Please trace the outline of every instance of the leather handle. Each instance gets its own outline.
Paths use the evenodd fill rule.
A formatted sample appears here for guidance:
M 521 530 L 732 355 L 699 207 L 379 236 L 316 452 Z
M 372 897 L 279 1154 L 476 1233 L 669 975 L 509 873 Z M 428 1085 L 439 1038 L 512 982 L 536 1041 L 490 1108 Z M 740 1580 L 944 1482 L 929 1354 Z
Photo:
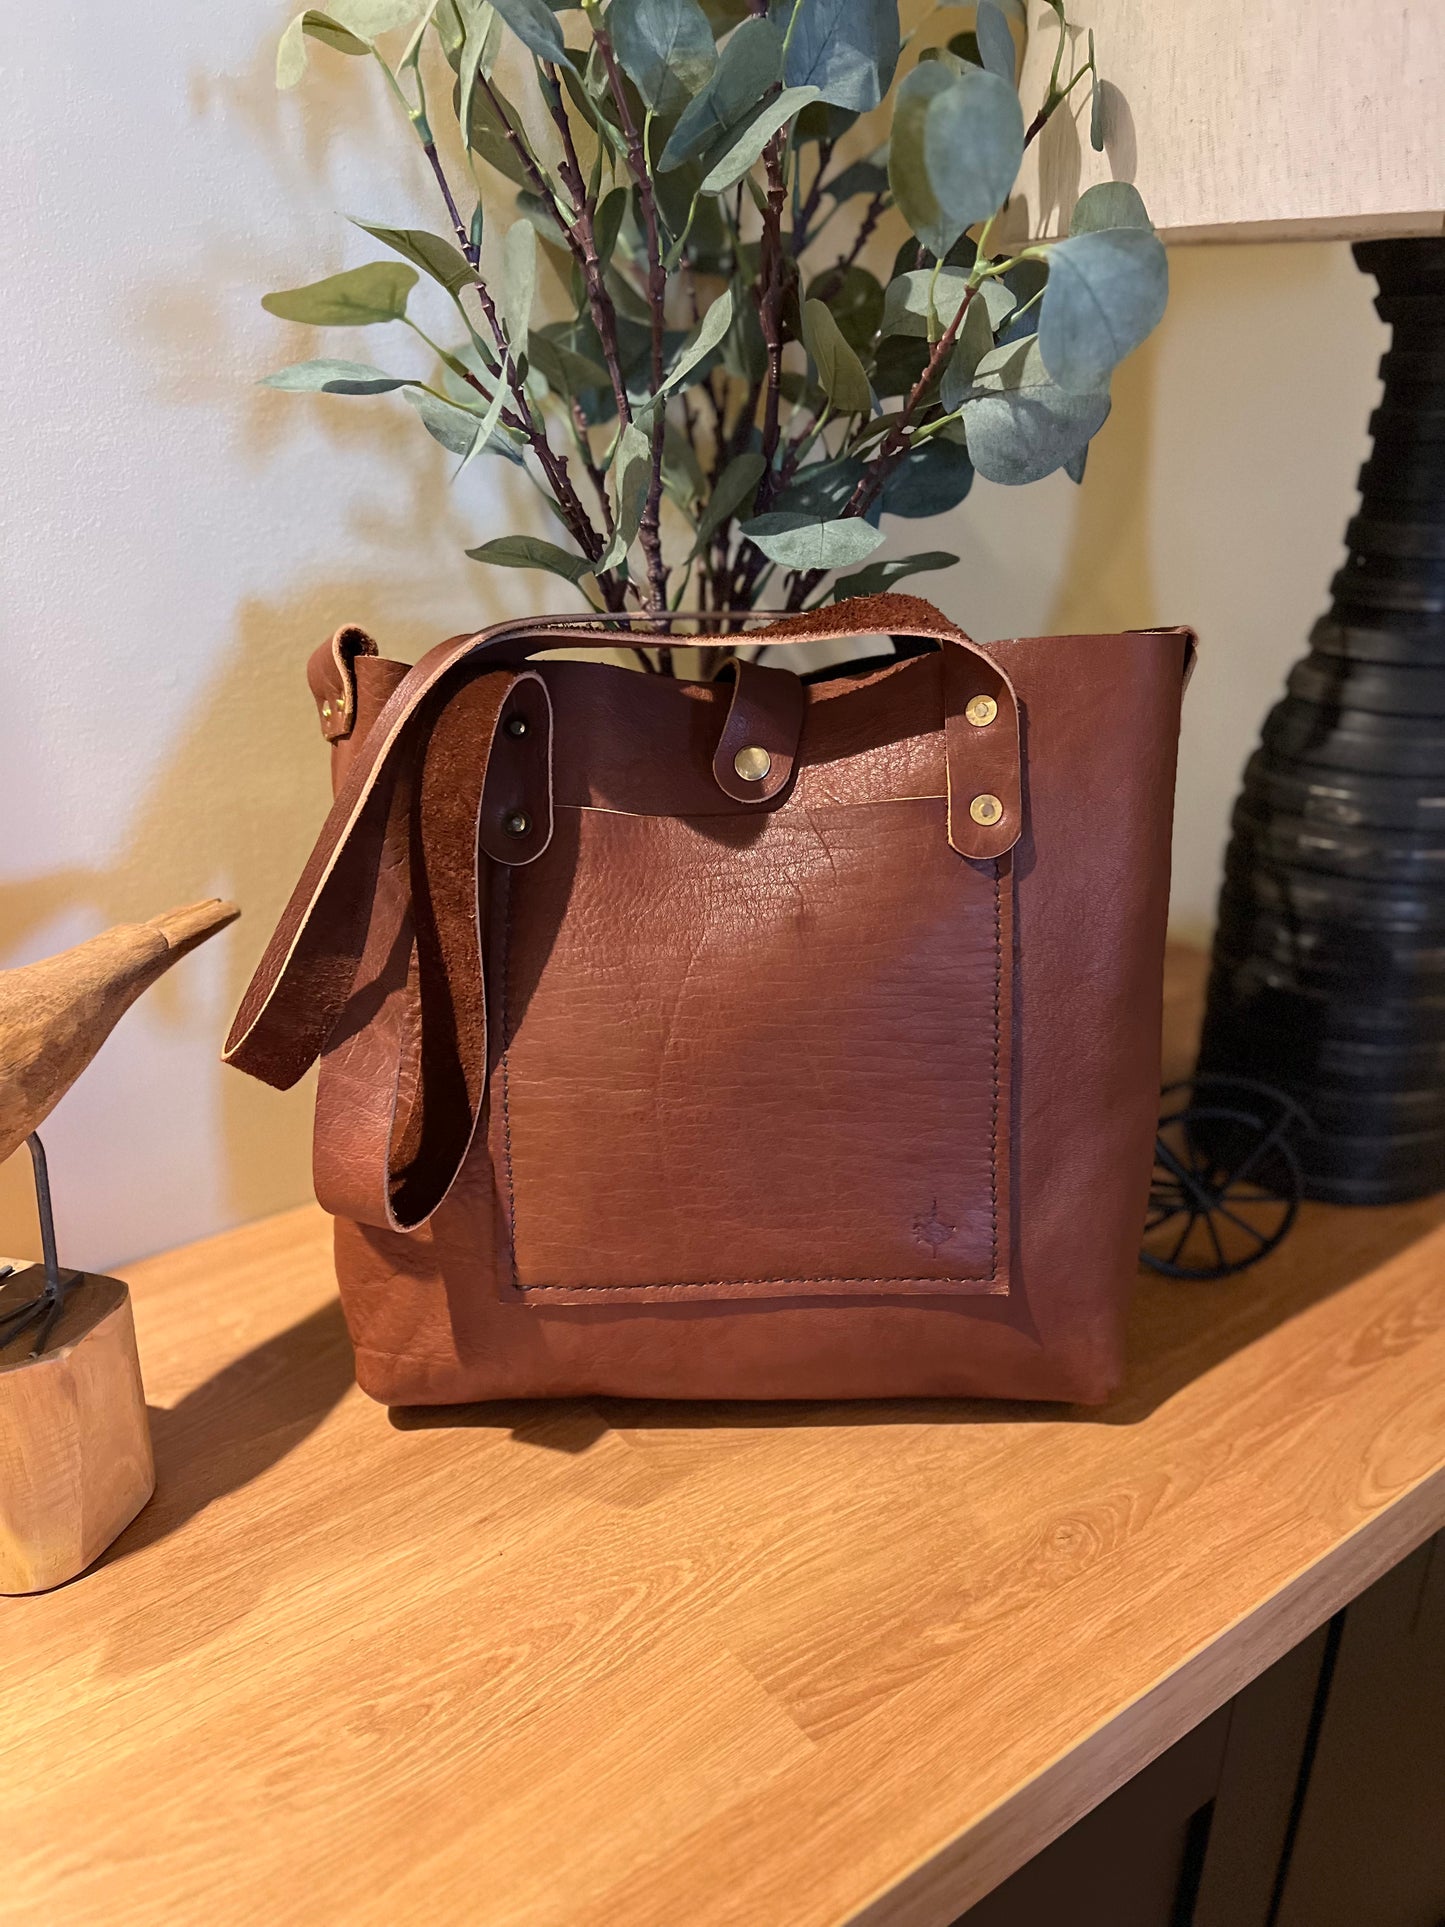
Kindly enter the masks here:
M 780 618 L 756 611 L 763 628 L 727 632 L 729 642 L 760 642 L 768 648 L 842 639 L 852 635 L 905 634 L 936 640 L 943 651 L 949 842 L 960 855 L 973 860 L 996 860 L 1012 849 L 1023 829 L 1020 711 L 1011 681 L 995 660 L 927 600 L 906 594 L 882 593 Z M 423 658 L 411 675 L 419 676 L 435 662 L 437 675 L 462 656 L 518 666 L 542 649 L 615 648 L 615 635 L 649 627 L 670 636 L 681 622 L 723 623 L 720 614 L 644 613 L 516 620 L 439 646 Z M 391 701 L 402 699 L 413 677 L 408 677 Z

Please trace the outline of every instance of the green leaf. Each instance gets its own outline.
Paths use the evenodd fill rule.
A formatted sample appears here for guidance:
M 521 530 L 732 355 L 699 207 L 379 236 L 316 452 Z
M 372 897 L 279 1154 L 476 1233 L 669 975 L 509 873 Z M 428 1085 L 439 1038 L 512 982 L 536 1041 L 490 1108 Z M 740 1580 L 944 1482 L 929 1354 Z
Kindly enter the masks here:
M 1090 138 L 1093 150 L 1102 153 L 1105 148 L 1105 120 L 1103 91 L 1095 63 L 1094 34 L 1091 27 L 1088 36 L 1088 50 L 1089 64 L 1092 70 L 1091 81 Z
M 486 1 L 470 11 L 465 24 L 463 42 L 458 63 L 458 96 L 457 109 L 459 126 L 466 127 L 470 124 L 472 99 L 478 74 L 489 76 L 499 52 L 502 35 L 502 21 L 494 6 Z
M 979 363 L 993 350 L 993 335 L 989 313 L 983 299 L 975 298 L 966 314 L 940 382 L 939 397 L 945 412 L 952 413 L 959 408 L 972 386 Z
M 756 165 L 769 141 L 806 104 L 817 97 L 817 90 L 810 85 L 786 89 L 767 103 L 709 170 L 702 182 L 703 192 L 720 193 L 732 186 Z
M 798 0 L 788 23 L 784 78 L 790 88 L 815 87 L 818 99 L 855 112 L 867 112 L 878 105 L 891 84 L 900 51 L 899 0 Z
M 1154 233 L 1136 228 L 1120 228 L 1071 236 L 1048 250 L 1049 275 L 1040 313 L 1038 344 L 1045 366 L 1061 387 L 1079 395 L 1094 392 L 1106 382 L 1114 366 L 1143 341 L 1162 318 L 1168 297 L 1168 269 L 1166 251 Z
M 822 523 L 802 513 L 777 512 L 759 516 L 741 524 L 740 531 L 772 561 L 796 571 L 827 570 L 862 561 L 875 550 L 883 538 L 882 533 L 860 517 Z
M 553 392 L 570 398 L 578 396 L 588 390 L 601 387 L 608 382 L 607 371 L 601 363 L 574 350 L 547 330 L 530 330 L 528 336 L 527 355 L 531 367 L 540 371 Z
M 261 298 L 262 309 L 280 318 L 318 326 L 360 326 L 400 319 L 405 315 L 408 296 L 418 277 L 411 267 L 396 263 L 378 262 L 336 274 L 299 288 L 269 293 Z
M 805 345 L 817 369 L 820 384 L 836 411 L 846 415 L 871 413 L 873 400 L 870 385 L 859 357 L 843 336 L 830 310 L 819 300 L 807 300 L 802 309 L 802 331 Z
M 650 482 L 651 462 L 651 439 L 634 422 L 622 427 L 613 449 L 610 468 L 610 479 L 613 497 L 614 533 L 610 546 L 597 565 L 598 570 L 612 569 L 622 562 L 638 533 Z
M 484 412 L 476 424 L 470 445 L 465 452 L 462 461 L 452 477 L 453 484 L 467 468 L 475 457 L 485 449 L 493 439 L 507 391 L 500 379 L 495 383 L 493 395 Z
M 658 162 L 659 172 L 668 171 L 708 149 L 746 120 L 782 73 L 783 43 L 777 28 L 767 18 L 750 18 L 738 27 L 723 46 L 716 69 L 705 87 L 682 113 Z
M 372 40 L 380 35 L 412 22 L 423 10 L 427 0 L 337 0 L 329 10 L 334 18 L 353 31 Z
M 575 584 L 594 572 L 595 565 L 583 557 L 539 538 L 528 536 L 508 536 L 497 538 L 465 552 L 473 559 L 499 566 L 545 570 Z
M 283 33 L 278 44 L 276 62 L 276 86 L 285 90 L 296 85 L 304 74 L 307 63 L 306 38 L 315 38 L 337 51 L 354 56 L 364 56 L 373 52 L 370 43 L 348 29 L 332 16 L 316 10 L 308 10 L 294 17 Z
M 705 86 L 717 62 L 713 33 L 697 0 L 613 0 L 606 17 L 618 58 L 625 72 L 634 80 L 647 108 L 668 119 L 678 115 Z
M 537 245 L 535 231 L 527 221 L 518 220 L 509 228 L 503 240 L 501 268 L 497 285 L 500 308 L 506 325 L 508 340 L 515 360 L 526 353 L 531 310 L 535 291 Z
M 923 552 L 906 558 L 890 558 L 872 564 L 854 573 L 838 578 L 833 585 L 830 599 L 835 603 L 854 597 L 884 593 L 899 581 L 911 575 L 955 566 L 960 558 L 947 552 Z
M 1153 232 L 1153 226 L 1137 188 L 1131 183 L 1120 181 L 1097 183 L 1085 191 L 1076 202 L 1070 222 L 1070 235 L 1122 228 L 1138 228 Z
M 281 390 L 300 392 L 323 392 L 354 395 L 383 393 L 409 386 L 409 378 L 392 377 L 369 365 L 345 360 L 317 359 L 291 365 L 262 378 L 262 384 Z
M 530 179 L 520 157 L 508 138 L 501 120 L 483 91 L 479 89 L 473 92 L 467 121 L 467 144 L 470 150 L 514 183 L 524 188 L 530 187 Z
M 451 242 L 424 230 L 396 228 L 367 222 L 349 216 L 356 225 L 429 275 L 455 296 L 462 287 L 477 284 L 479 277 L 460 250 Z
M 684 342 L 662 384 L 660 393 L 665 394 L 677 386 L 690 371 L 720 344 L 732 324 L 734 303 L 732 287 L 728 286 L 711 304 Z
M 408 386 L 404 398 L 415 411 L 430 435 L 451 453 L 467 458 L 480 450 L 477 434 L 479 424 L 484 418 L 475 407 L 450 401 L 420 386 Z M 489 451 L 503 456 L 514 463 L 520 464 L 521 458 L 506 430 L 494 424 L 484 444 Z
M 906 518 L 930 517 L 950 511 L 964 500 L 972 484 L 974 469 L 965 447 L 935 434 L 909 451 L 887 477 L 882 493 L 883 513 Z
M 856 196 L 881 194 L 888 189 L 887 150 L 885 145 L 871 157 L 856 161 L 845 167 L 832 179 L 825 183 L 824 191 L 840 204 Z
M 983 67 L 1003 80 L 1011 88 L 1015 86 L 1016 64 L 1016 51 L 1014 39 L 1004 14 L 992 0 L 978 0 L 976 28 L 976 38 Z
M 821 300 L 829 310 L 845 341 L 861 356 L 871 352 L 884 313 L 884 291 L 874 275 L 856 264 L 843 268 L 830 268 L 814 278 L 807 291 L 807 298 Z
M 1051 377 L 1040 354 L 1036 336 L 994 350 L 978 365 L 972 398 L 962 408 L 968 449 L 975 470 L 987 479 L 1009 486 L 1031 483 L 1076 459 L 1107 418 L 1111 402 L 1106 391 L 1084 395 L 1066 392 Z
M 1023 158 L 1024 128 L 1021 104 L 1011 83 L 990 72 L 970 70 L 929 103 L 925 118 L 923 149 L 926 169 L 936 201 L 959 232 L 992 215 L 1001 207 L 1014 184 Z
M 664 492 L 681 508 L 688 510 L 706 491 L 706 479 L 696 453 L 686 434 L 674 422 L 664 424 L 664 443 L 662 477 Z
M 969 277 L 964 270 L 939 268 L 935 286 L 933 269 L 911 270 L 895 278 L 886 289 L 882 324 L 883 333 L 891 335 L 900 334 L 936 340 L 952 321 L 967 294 Z M 983 305 L 981 294 L 970 303 L 971 310 Z
M 700 554 L 717 531 L 730 518 L 750 503 L 766 465 L 761 454 L 749 451 L 734 457 L 721 473 L 699 522 L 692 555 Z
M 572 66 L 555 14 L 542 0 L 493 0 L 496 10 L 518 39 L 539 58 L 562 67 Z
M 750 285 L 744 300 L 735 303 L 734 325 L 725 340 L 723 350 L 723 365 L 729 374 L 746 381 L 761 380 L 766 372 L 767 351 Z
M 889 181 L 894 199 L 915 236 L 938 257 L 944 256 L 963 231 L 963 225 L 946 212 L 935 191 L 925 157 L 925 131 L 932 106 L 956 85 L 953 75 L 936 60 L 918 64 L 900 85 L 895 101 L 889 160 Z

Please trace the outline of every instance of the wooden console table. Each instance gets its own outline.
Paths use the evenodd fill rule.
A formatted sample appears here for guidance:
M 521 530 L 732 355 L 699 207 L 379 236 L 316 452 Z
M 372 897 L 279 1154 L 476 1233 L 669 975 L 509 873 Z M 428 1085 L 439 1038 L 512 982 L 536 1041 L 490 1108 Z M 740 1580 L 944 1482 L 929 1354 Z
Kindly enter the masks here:
M 33 1927 L 371 1927 L 944 1927 L 1445 1524 L 1445 1205 L 1370 1211 L 1309 1209 L 1278 1255 L 1224 1285 L 1141 1284 L 1128 1390 L 1102 1413 L 983 1405 L 693 1408 L 602 1402 L 392 1417 L 353 1389 L 322 1215 L 304 1209 L 129 1268 L 157 1446 L 158 1496 L 95 1571 L 52 1595 L 0 1602 L 0 1742 L 6 1813 L 0 1919 Z M 1186 1058 L 1199 970 L 1185 957 L 1171 975 L 1173 1055 Z

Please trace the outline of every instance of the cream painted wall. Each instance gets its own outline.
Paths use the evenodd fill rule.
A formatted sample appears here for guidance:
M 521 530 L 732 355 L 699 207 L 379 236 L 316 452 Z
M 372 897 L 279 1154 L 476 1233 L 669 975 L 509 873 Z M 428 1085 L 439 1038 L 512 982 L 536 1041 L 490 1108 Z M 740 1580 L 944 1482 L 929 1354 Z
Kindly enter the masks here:
M 322 56 L 301 95 L 277 98 L 270 63 L 285 7 L 249 0 L 218 10 L 152 0 L 117 42 L 64 8 L 17 15 L 0 75 L 0 140 L 11 193 L 0 560 L 0 966 L 44 956 L 109 924 L 214 891 L 239 898 L 245 918 L 134 1009 L 46 1128 L 66 1257 L 106 1265 L 299 1201 L 308 1192 L 308 1092 L 278 1096 L 218 1067 L 218 1040 L 322 815 L 326 765 L 300 675 L 308 650 L 341 618 L 360 620 L 404 656 L 444 634 L 547 603 L 547 588 L 468 563 L 462 547 L 506 527 L 542 527 L 525 485 L 480 463 L 452 490 L 445 458 L 397 405 L 289 398 L 253 386 L 266 369 L 310 351 L 307 336 L 261 314 L 255 296 L 367 256 L 335 211 L 432 220 L 427 189 L 376 90 L 360 85 L 356 65 Z M 956 548 L 963 566 L 935 592 L 978 636 L 1192 620 L 1204 642 L 1185 727 L 1177 842 L 1176 923 L 1207 928 L 1231 795 L 1259 719 L 1322 604 L 1350 505 L 1383 335 L 1345 249 L 1311 246 L 1176 253 L 1171 311 L 1156 341 L 1125 370 L 1082 491 L 1061 479 L 1016 494 L 980 484 L 955 517 L 902 530 L 910 545 Z M 23 1155 L 0 1171 L 0 1251 L 35 1251 Z M 376 338 L 362 352 L 396 367 L 411 365 L 405 341 Z

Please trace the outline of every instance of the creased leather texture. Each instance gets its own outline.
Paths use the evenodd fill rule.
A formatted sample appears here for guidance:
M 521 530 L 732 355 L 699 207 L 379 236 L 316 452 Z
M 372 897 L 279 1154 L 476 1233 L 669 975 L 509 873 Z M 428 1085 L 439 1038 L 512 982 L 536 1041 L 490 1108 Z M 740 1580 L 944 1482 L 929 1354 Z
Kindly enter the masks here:
M 410 672 L 361 652 L 349 662 L 356 725 L 332 747 L 337 804 L 232 1028 L 228 1059 L 284 1085 L 318 1052 L 317 1193 L 337 1217 L 338 1274 L 364 1388 L 393 1404 L 577 1393 L 764 1399 L 958 1394 L 1097 1401 L 1115 1385 L 1152 1151 L 1174 758 L 1187 631 L 1021 641 L 981 650 L 926 602 L 891 594 L 774 624 L 767 643 L 882 632 L 936 638 L 941 651 L 805 687 L 777 661 L 705 687 L 575 660 L 525 664 L 541 648 L 615 645 L 615 629 L 566 621 L 517 623 L 441 645 Z M 766 785 L 736 776 L 734 739 L 769 752 Z M 335 698 L 335 654 L 313 659 L 312 693 Z

